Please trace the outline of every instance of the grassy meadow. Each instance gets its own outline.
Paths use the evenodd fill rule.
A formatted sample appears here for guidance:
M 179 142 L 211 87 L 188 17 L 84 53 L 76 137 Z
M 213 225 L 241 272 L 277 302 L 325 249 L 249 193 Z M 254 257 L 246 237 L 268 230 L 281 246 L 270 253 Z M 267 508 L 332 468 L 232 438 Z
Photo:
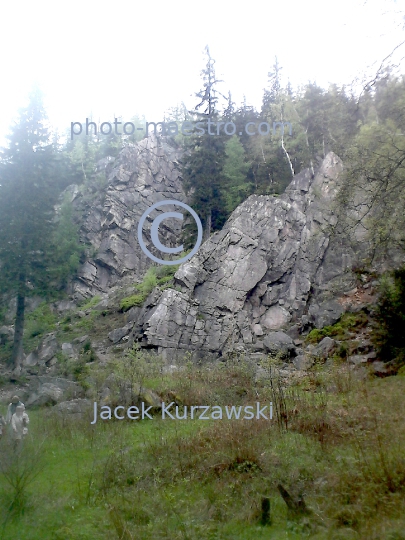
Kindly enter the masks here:
M 338 360 L 328 368 L 317 366 L 306 374 L 286 381 L 279 379 L 270 365 L 268 377 L 257 381 L 248 362 L 236 359 L 227 364 L 196 366 L 189 363 L 175 373 L 150 377 L 143 383 L 158 393 L 166 403 L 174 400 L 181 405 L 243 405 L 273 401 L 274 420 L 162 420 L 160 412 L 151 420 L 99 421 L 91 426 L 92 411 L 80 420 L 58 415 L 50 409 L 29 410 L 30 422 L 29 436 L 18 454 L 13 453 L 6 440 L 1 440 L 0 487 L 0 539 L 20 540 L 112 540 L 165 539 L 169 540 L 332 539 L 405 540 L 405 434 L 404 375 L 375 379 L 364 370 L 357 373 Z

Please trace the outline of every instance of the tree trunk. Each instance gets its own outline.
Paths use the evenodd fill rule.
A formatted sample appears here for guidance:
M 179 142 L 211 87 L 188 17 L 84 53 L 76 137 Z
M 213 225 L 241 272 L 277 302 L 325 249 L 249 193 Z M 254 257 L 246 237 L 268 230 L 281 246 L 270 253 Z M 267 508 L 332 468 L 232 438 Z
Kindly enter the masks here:
M 281 138 L 281 146 L 286 156 L 291 172 L 293 178 L 294 176 L 294 169 L 289 155 L 284 145 L 283 136 Z
M 312 159 L 311 157 L 309 144 L 307 132 L 308 132 L 308 126 L 305 131 L 306 141 L 307 146 L 309 154 L 310 160 L 310 165 L 312 176 L 314 176 L 314 171 Z
M 17 308 L 15 321 L 14 334 L 14 338 L 12 356 L 12 361 L 15 370 L 20 368 L 24 353 L 23 348 L 23 334 L 24 326 L 25 304 L 25 296 L 20 290 L 17 296 Z
M 286 156 L 291 171 L 292 177 L 293 178 L 295 173 L 294 170 L 290 157 L 284 145 L 284 141 L 283 137 L 284 133 L 283 112 L 283 106 L 282 106 L 280 115 L 282 124 L 282 125 L 281 146 Z

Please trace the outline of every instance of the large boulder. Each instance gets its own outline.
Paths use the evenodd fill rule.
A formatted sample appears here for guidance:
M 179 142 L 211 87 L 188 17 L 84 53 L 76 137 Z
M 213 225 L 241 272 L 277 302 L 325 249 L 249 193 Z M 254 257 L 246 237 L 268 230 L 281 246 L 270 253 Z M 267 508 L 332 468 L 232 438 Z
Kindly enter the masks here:
M 302 354 L 297 356 L 293 359 L 293 364 L 296 369 L 300 371 L 305 371 L 311 368 L 314 364 L 314 359 L 308 355 Z
M 331 356 L 333 352 L 336 347 L 336 341 L 329 337 L 324 337 L 317 346 L 312 349 L 311 354 L 312 355 L 319 358 L 326 359 Z
M 59 402 L 69 399 L 83 397 L 84 393 L 84 389 L 80 385 L 73 381 L 64 378 L 44 376 L 34 377 L 30 384 L 29 391 L 29 396 L 25 404 L 28 407 L 33 407 L 47 405 L 54 405 Z
M 345 311 L 342 305 L 337 302 L 338 301 L 332 299 L 321 304 L 314 304 L 309 308 L 309 312 L 314 322 L 315 328 L 322 328 L 325 326 L 334 325 Z
M 135 383 L 131 385 L 128 381 L 119 380 L 113 373 L 105 381 L 101 390 L 100 402 L 105 405 L 109 405 L 113 403 L 126 404 L 131 404 L 136 405 L 144 402 L 147 406 L 151 406 L 155 409 L 160 409 L 162 400 L 159 395 L 152 390 Z
M 57 339 L 55 333 L 50 333 L 42 340 L 38 347 L 27 356 L 24 361 L 24 365 L 26 366 L 43 365 L 48 363 L 56 354 L 58 350 L 58 344 Z
M 109 340 L 114 343 L 118 343 L 121 339 L 129 334 L 133 326 L 133 322 L 131 322 L 124 326 L 125 327 L 115 329 L 111 331 L 108 335 Z
M 93 411 L 93 404 L 90 400 L 86 399 L 79 399 L 81 398 L 68 401 L 61 402 L 54 406 L 53 410 L 61 416 L 68 417 L 74 419 L 78 419 L 84 417 L 82 416 L 91 415 Z
M 64 393 L 62 389 L 54 384 L 48 383 L 44 383 L 32 394 L 30 396 L 26 403 L 27 407 L 34 406 L 53 405 L 65 398 L 64 397 Z
M 73 344 L 69 343 L 62 343 L 62 348 L 61 346 L 62 352 L 62 354 L 68 358 L 73 359 L 77 359 L 78 357 L 78 355 L 74 348 Z
M 263 341 L 266 348 L 270 353 L 276 354 L 280 354 L 285 357 L 292 357 L 296 356 L 296 349 L 293 342 L 292 338 L 286 334 L 282 332 L 272 332 L 267 335 Z
M 14 327 L 12 326 L 1 326 L 0 329 L 0 344 L 5 344 L 5 343 L 13 340 L 14 336 Z

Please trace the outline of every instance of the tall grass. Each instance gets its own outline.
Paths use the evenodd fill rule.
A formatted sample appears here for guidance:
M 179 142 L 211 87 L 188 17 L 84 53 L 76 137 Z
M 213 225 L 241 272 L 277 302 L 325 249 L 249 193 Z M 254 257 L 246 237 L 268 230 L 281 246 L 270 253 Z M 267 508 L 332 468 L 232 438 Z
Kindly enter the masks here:
M 182 406 L 204 404 L 234 405 L 282 400 L 277 409 L 288 417 L 274 420 L 164 421 L 157 414 L 153 420 L 133 421 L 99 421 L 92 426 L 90 416 L 77 419 L 39 411 L 32 413 L 30 431 L 35 440 L 43 438 L 47 466 L 25 486 L 25 502 L 13 496 L 18 491 L 0 474 L 0 493 L 9 510 L 14 497 L 14 507 L 25 508 L 7 519 L 4 503 L 1 520 L 6 523 L 4 538 L 26 540 L 61 539 L 84 540 L 120 538 L 220 539 L 313 538 L 318 540 L 334 538 L 401 538 L 405 523 L 401 509 L 405 504 L 405 464 L 402 450 L 405 444 L 404 377 L 392 377 L 379 380 L 359 379 L 343 364 L 321 374 L 315 371 L 294 382 L 279 378 L 256 380 L 248 359 L 238 358 L 228 363 L 193 365 L 187 362 L 172 374 L 158 374 L 142 383 L 146 388 L 150 383 L 165 401 L 174 400 Z M 309 512 L 291 514 L 278 486 L 291 497 L 292 505 L 305 507 Z M 269 501 L 272 520 L 263 519 L 262 500 Z

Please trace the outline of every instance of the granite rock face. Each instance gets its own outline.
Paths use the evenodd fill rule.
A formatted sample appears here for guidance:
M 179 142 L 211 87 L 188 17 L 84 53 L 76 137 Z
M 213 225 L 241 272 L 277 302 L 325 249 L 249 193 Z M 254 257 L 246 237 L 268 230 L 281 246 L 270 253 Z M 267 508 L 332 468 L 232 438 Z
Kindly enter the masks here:
M 367 249 L 361 229 L 345 236 L 340 231 L 342 216 L 336 203 L 343 169 L 342 161 L 330 151 L 313 175 L 307 169 L 295 176 L 282 196 L 252 195 L 234 211 L 221 231 L 214 233 L 190 260 L 181 265 L 175 276 L 175 288 L 162 291 L 155 289 L 142 307 L 133 308 L 127 315 L 124 327 L 109 330 L 109 343 L 139 343 L 160 353 L 170 362 L 188 350 L 193 352 L 195 358 L 218 357 L 233 352 L 265 353 L 267 337 L 273 332 L 283 331 L 297 340 L 302 331 L 335 323 L 346 309 L 339 297 L 356 285 L 351 268 Z M 69 194 L 84 216 L 81 232 L 82 238 L 93 247 L 93 252 L 82 266 L 70 289 L 74 301 L 101 294 L 108 305 L 108 297 L 117 287 L 121 290 L 140 280 L 153 263 L 140 248 L 137 235 L 138 223 L 145 210 L 157 202 L 172 199 L 187 203 L 182 184 L 181 169 L 181 152 L 160 138 L 150 137 L 135 145 L 125 147 L 117 158 L 100 165 L 107 173 L 107 187 L 95 190 L 91 201 L 72 185 Z M 160 241 L 168 247 L 177 246 L 180 236 L 181 221 L 166 218 L 159 227 Z M 148 249 L 160 259 L 161 253 L 154 248 L 150 236 L 150 224 L 159 213 L 182 209 L 167 205 L 152 212 L 146 222 L 143 237 Z M 295 355 L 303 354 L 298 346 Z
M 343 235 L 333 235 L 339 221 L 333 209 L 343 167 L 341 160 L 330 151 L 313 177 L 308 169 L 296 176 L 280 197 L 252 195 L 234 211 L 221 231 L 214 234 L 200 248 L 196 255 L 181 266 L 175 275 L 176 290 L 167 288 L 155 301 L 146 304 L 134 324 L 137 336 L 142 335 L 141 345 L 157 348 L 169 360 L 183 354 L 185 350 L 193 350 L 196 356 L 221 356 L 233 351 L 261 351 L 267 338 L 273 331 L 286 330 L 294 325 L 314 325 L 319 327 L 336 322 L 344 310 L 337 300 L 339 295 L 353 287 L 354 281 L 351 269 L 361 246 L 345 241 Z
M 153 262 L 142 251 L 138 242 L 137 229 L 141 217 L 147 208 L 160 201 L 174 199 L 182 202 L 186 200 L 182 185 L 179 151 L 165 142 L 160 138 L 152 136 L 134 145 L 125 146 L 115 161 L 108 160 L 105 166 L 108 184 L 106 189 L 95 189 L 96 193 L 93 201 L 84 201 L 78 190 L 72 186 L 68 188 L 73 204 L 77 206 L 84 219 L 81 228 L 81 236 L 86 243 L 91 245 L 95 254 L 87 259 L 80 269 L 77 279 L 73 282 L 71 293 L 76 301 L 106 292 L 114 285 L 124 283 L 126 277 L 128 283 L 141 278 Z M 181 225 L 180 221 L 172 218 L 164 220 L 159 229 L 160 241 L 169 248 L 177 246 Z M 153 219 L 160 213 L 174 211 L 175 207 L 166 205 L 152 212 L 145 225 L 144 240 L 147 247 L 157 257 L 162 256 L 151 243 L 150 234 L 150 226 Z

